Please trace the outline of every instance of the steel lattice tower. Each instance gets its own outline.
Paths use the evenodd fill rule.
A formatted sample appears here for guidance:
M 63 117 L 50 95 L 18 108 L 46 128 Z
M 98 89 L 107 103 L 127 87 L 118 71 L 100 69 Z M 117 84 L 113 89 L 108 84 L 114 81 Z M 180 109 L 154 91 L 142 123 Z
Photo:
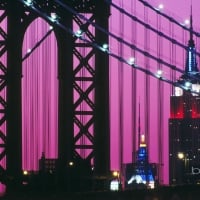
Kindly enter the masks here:
M 108 174 L 110 166 L 109 149 L 110 149 L 109 128 L 109 78 L 108 55 L 94 48 L 93 43 L 101 44 L 108 43 L 108 36 L 81 19 L 78 15 L 74 15 L 68 11 L 56 1 L 46 0 L 34 0 L 34 9 L 24 5 L 24 1 L 5 1 L 0 2 L 1 13 L 0 20 L 7 19 L 7 33 L 0 27 L 1 42 L 0 49 L 0 56 L 7 54 L 7 64 L 0 63 L 1 76 L 0 77 L 0 91 L 5 90 L 6 95 L 0 97 L 1 111 L 0 126 L 6 126 L 5 132 L 1 131 L 0 134 L 2 150 L 0 156 L 0 160 L 6 159 L 6 167 L 1 166 L 1 169 L 16 180 L 20 180 L 22 168 L 22 136 L 21 95 L 22 61 L 22 47 L 23 37 L 27 28 L 33 20 L 38 17 L 42 17 L 54 27 L 56 37 L 58 45 L 58 66 L 59 96 L 58 113 L 59 117 L 58 144 L 58 150 L 59 170 L 62 175 L 67 165 L 71 161 L 82 161 L 94 166 L 95 174 L 100 176 Z M 90 0 L 86 1 L 82 0 L 66 0 L 61 2 L 73 9 L 78 13 L 88 15 L 91 21 L 108 30 L 109 7 L 105 2 L 101 1 Z M 63 25 L 69 28 L 79 27 L 92 44 L 81 42 L 73 35 L 65 31 L 55 23 L 48 21 L 45 17 L 52 13 L 56 13 L 59 17 L 59 22 Z M 84 54 L 79 53 L 84 48 Z M 78 62 L 74 62 L 75 58 Z M 80 153 L 84 151 L 88 153 Z

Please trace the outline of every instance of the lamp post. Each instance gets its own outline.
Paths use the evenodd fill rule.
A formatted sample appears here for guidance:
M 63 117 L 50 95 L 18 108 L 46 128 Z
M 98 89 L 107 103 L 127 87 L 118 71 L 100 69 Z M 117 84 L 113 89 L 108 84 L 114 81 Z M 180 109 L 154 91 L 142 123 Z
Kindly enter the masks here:
M 187 177 L 186 177 L 188 174 L 189 161 L 189 157 L 188 153 L 182 152 L 178 152 L 178 155 L 177 153 L 178 158 L 184 162 L 183 168 L 184 167 L 182 174 L 183 176 L 184 174 L 183 179 L 184 177 L 183 183 L 186 183 L 187 181 Z

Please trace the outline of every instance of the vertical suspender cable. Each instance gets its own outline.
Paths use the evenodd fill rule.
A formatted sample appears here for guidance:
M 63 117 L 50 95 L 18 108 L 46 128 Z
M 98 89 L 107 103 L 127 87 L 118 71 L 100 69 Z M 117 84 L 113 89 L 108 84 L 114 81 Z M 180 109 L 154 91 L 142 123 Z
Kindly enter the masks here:
M 186 60 L 186 55 L 185 50 L 186 49 L 182 48 L 182 59 L 183 57 L 182 61 L 183 71 L 184 69 L 184 68 Z M 187 36 L 186 34 L 189 32 L 186 32 L 183 28 L 182 30 L 182 43 L 185 44 L 186 44 L 186 40 Z
M 164 90 L 163 83 L 160 81 L 158 81 L 158 116 L 157 114 L 158 122 L 158 127 L 157 131 L 158 137 L 158 153 L 159 171 L 159 181 L 161 185 L 163 182 L 163 99 L 164 101 L 163 94 L 164 93 L 163 90 Z M 162 42 L 162 38 L 158 35 L 157 36 L 157 56 L 158 58 L 162 58 L 163 46 Z M 159 15 L 157 15 L 157 30 L 161 31 L 161 16 Z M 162 66 L 159 62 L 158 64 L 158 69 L 161 70 L 162 70 Z
M 135 153 L 137 150 L 137 124 L 136 120 L 137 116 L 136 113 L 137 115 L 136 109 L 137 111 L 137 81 L 136 76 L 137 78 L 137 73 L 136 69 L 132 68 L 131 79 L 131 90 L 132 94 L 131 96 L 132 104 L 131 108 L 132 122 L 132 126 L 131 130 L 133 131 L 132 136 L 132 162 L 135 162 Z M 131 23 L 131 33 L 132 31 L 131 42 L 133 44 L 135 44 L 137 39 L 137 26 L 136 22 L 132 20 Z M 136 15 L 136 1 L 134 0 L 135 1 L 131 1 L 131 12 L 134 14 L 132 15 Z M 136 56 L 136 54 L 135 50 L 132 49 L 130 54 L 134 56 L 134 59 Z
M 118 70 L 119 88 L 119 152 L 120 150 L 119 154 L 120 158 L 119 156 L 120 175 L 122 173 L 123 161 L 124 141 L 124 136 L 123 132 L 124 132 L 123 122 L 124 118 L 123 101 L 123 85 L 124 79 L 123 81 L 124 72 L 123 63 L 121 62 L 119 62 L 118 66 L 119 72 Z M 120 24 L 119 22 L 120 28 L 120 33 L 119 33 L 121 38 L 125 37 L 124 36 L 124 14 L 123 16 L 120 12 L 120 20 L 119 18 Z M 118 51 L 119 55 L 123 55 L 124 52 L 123 45 L 121 42 L 118 47 L 119 48 Z M 121 0 L 120 4 L 123 9 L 123 0 Z
M 176 59 L 176 45 L 174 43 L 170 42 L 170 63 L 176 65 L 175 61 Z M 170 22 L 169 21 L 170 33 L 170 37 L 173 38 L 175 37 L 174 32 L 174 25 Z M 175 70 L 171 70 L 170 68 L 170 80 L 175 81 L 176 79 L 176 72 Z M 175 86 L 171 85 L 171 95 L 174 94 L 174 87 Z
M 145 136 L 146 142 L 148 145 L 148 150 L 150 146 L 149 142 L 151 140 L 149 139 L 150 135 L 149 130 L 150 110 L 150 77 L 147 75 L 145 75 L 145 94 L 144 102 L 145 118 Z M 144 48 L 146 52 L 150 52 L 150 33 L 149 29 L 147 29 L 144 25 Z M 148 10 L 145 6 L 144 9 L 144 21 L 148 23 L 149 22 L 148 15 Z M 150 61 L 149 57 L 144 56 L 146 57 L 144 58 L 146 69 L 149 70 L 150 66 L 149 61 Z
M 170 63 L 176 65 L 175 60 L 176 62 L 176 45 L 174 43 L 170 42 Z M 174 27 L 173 23 L 169 22 L 169 33 L 171 38 L 174 38 L 175 36 L 174 31 Z M 170 69 L 170 80 L 175 81 L 176 79 L 176 71 Z M 171 158 L 169 157 L 168 158 L 169 160 L 168 165 L 169 179 L 172 179 L 169 177 L 171 176 L 170 173 L 171 173 L 170 171 L 175 169 L 173 168 L 176 168 L 171 166 L 170 162 Z M 174 95 L 175 94 L 175 90 L 173 85 L 171 85 L 170 90 L 170 96 Z M 172 117 L 171 112 L 171 105 L 172 107 L 171 103 L 175 103 L 175 102 L 170 100 L 170 117 Z M 170 133 L 168 129 L 168 139 L 169 143 L 171 139 L 170 137 Z M 169 149 L 169 145 L 168 144 L 168 149 L 169 155 L 170 157 L 170 151 L 173 151 Z M 168 180 L 168 181 L 169 182 L 171 180 Z M 172 169 L 170 168 L 172 167 Z M 174 108 L 174 105 L 173 106 Z M 168 126 L 169 128 L 169 125 Z

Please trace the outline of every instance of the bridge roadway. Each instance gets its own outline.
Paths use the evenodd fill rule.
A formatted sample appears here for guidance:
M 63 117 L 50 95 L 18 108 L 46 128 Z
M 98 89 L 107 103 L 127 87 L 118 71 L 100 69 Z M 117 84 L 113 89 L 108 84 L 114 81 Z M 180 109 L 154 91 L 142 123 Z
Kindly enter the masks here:
M 21 191 L 16 193 L 8 194 L 2 197 L 0 197 L 0 199 L 7 200 L 43 200 L 198 200 L 200 196 L 200 186 L 196 185 L 195 186 L 189 185 L 185 185 L 181 186 L 177 186 L 171 187 L 165 186 L 152 190 L 140 189 L 114 192 L 108 191 L 101 191 L 85 192 L 81 192 L 71 193 L 71 194 L 59 191 L 55 192 L 56 191 L 44 191 L 46 192 L 33 191 L 25 192 Z

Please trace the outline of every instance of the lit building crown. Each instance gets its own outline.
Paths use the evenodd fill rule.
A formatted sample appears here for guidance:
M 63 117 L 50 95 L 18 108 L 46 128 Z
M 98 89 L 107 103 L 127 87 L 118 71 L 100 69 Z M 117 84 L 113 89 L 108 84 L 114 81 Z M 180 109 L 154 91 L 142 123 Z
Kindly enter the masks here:
M 140 147 L 146 147 L 145 139 L 145 135 L 143 133 L 140 138 Z
M 194 74 L 199 73 L 199 71 L 197 67 L 196 55 L 195 42 L 194 44 L 193 33 L 193 26 L 192 9 L 192 5 L 191 7 L 190 24 L 190 38 L 188 43 L 187 56 L 185 71 L 186 75 L 187 73 L 191 73 Z
M 192 11 L 192 7 L 191 5 L 190 23 L 190 38 L 189 38 L 186 56 L 186 58 L 185 73 L 182 75 L 178 81 L 178 83 L 182 85 L 186 90 L 194 91 L 194 93 L 192 93 L 193 96 L 197 96 L 197 94 L 195 94 L 195 92 L 200 93 L 200 75 L 199 70 L 197 66 L 196 53 L 195 45 L 193 37 L 193 22 Z M 176 87 L 175 90 L 175 96 L 182 96 L 183 94 L 183 89 Z

